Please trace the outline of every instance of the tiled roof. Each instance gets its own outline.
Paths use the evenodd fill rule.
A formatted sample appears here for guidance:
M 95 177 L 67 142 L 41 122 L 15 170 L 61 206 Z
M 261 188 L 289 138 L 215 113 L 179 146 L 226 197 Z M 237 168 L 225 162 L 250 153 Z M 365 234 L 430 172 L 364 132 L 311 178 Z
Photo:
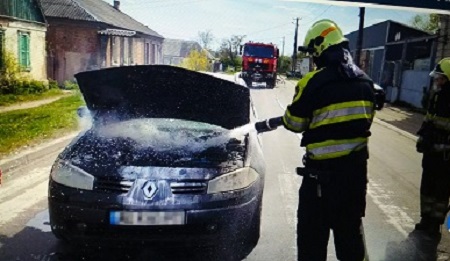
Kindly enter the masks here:
M 101 22 L 116 27 L 128 30 L 132 30 L 149 35 L 163 38 L 161 35 L 124 13 L 116 9 L 112 6 L 104 1 L 100 0 L 40 0 L 42 5 L 43 10 L 46 17 L 64 18 L 74 20 Z

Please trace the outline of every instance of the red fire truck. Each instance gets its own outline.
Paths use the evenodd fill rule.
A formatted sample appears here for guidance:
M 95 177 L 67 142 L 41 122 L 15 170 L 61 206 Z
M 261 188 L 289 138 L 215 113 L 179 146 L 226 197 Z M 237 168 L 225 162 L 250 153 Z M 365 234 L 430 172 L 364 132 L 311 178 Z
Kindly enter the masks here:
M 267 88 L 274 88 L 276 84 L 277 70 L 277 65 L 279 54 L 279 49 L 272 43 L 268 44 L 262 43 L 248 42 L 241 46 L 240 52 L 242 56 L 242 68 L 241 77 L 246 83 L 248 87 L 251 87 L 253 82 L 265 82 Z

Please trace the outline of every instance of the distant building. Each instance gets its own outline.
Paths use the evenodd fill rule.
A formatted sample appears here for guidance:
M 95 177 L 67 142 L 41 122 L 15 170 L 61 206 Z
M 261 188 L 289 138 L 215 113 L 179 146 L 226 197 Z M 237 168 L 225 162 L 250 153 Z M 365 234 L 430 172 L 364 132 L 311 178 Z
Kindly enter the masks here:
M 168 65 L 172 65 L 177 66 L 181 64 L 184 58 L 186 58 L 192 50 L 202 51 L 201 45 L 198 42 L 175 39 L 165 39 L 163 47 L 163 64 Z
M 390 20 L 389 20 L 364 28 L 363 35 L 363 43 L 360 63 L 363 70 L 377 83 L 388 90 L 388 100 L 393 101 L 400 100 L 411 104 L 417 107 L 421 107 L 421 102 L 424 90 L 430 86 L 429 72 L 434 65 L 437 41 L 436 36 L 424 31 Z M 353 55 L 355 55 L 358 32 L 355 31 L 345 36 L 350 40 L 350 48 Z
M 64 81 L 73 79 L 73 75 L 82 71 L 119 66 L 153 64 L 162 64 L 162 44 L 164 39 L 161 35 L 127 15 L 120 10 L 120 2 L 116 0 L 111 5 L 101 0 L 40 0 L 49 25 L 47 37 L 49 48 L 49 75 L 60 83 Z
M 12 54 L 17 60 L 23 74 L 37 80 L 47 80 L 46 59 L 46 48 L 45 37 L 47 28 L 45 19 L 38 0 L 0 0 L 0 51 L 0 62 L 3 61 L 2 55 L 6 53 Z

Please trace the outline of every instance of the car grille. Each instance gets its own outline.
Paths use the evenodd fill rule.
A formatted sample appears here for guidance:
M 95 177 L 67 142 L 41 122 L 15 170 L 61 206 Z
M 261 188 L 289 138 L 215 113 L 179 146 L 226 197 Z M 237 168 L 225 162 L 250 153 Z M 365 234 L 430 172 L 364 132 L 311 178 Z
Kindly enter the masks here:
M 258 67 L 256 66 L 260 66 L 261 70 L 265 71 L 268 70 L 269 70 L 269 64 L 257 63 L 249 63 L 249 68 L 252 69 Z
M 95 183 L 94 190 L 113 193 L 127 193 L 130 189 L 133 183 L 133 181 L 125 180 L 119 180 L 101 179 L 97 179 Z
M 204 182 L 173 182 L 169 185 L 171 186 L 171 190 L 173 194 L 206 194 L 207 190 L 207 184 Z
M 132 185 L 133 185 L 133 181 L 127 180 L 121 180 L 101 179 L 97 179 L 95 183 L 94 190 L 111 193 L 126 193 L 130 190 Z M 171 182 L 170 187 L 173 194 L 206 194 L 207 190 L 207 186 L 206 182 Z

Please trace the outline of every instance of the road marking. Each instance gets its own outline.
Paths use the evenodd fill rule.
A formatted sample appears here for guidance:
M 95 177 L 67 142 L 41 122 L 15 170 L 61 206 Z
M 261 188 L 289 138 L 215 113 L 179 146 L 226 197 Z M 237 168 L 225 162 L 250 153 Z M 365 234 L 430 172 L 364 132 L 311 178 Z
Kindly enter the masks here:
M 296 229 L 297 219 L 298 193 L 300 186 L 300 178 L 296 175 L 285 173 L 283 173 L 278 175 L 280 189 L 284 203 L 285 209 L 286 218 L 289 225 L 292 229 Z
M 399 206 L 393 205 L 394 200 L 390 196 L 395 194 L 391 191 L 389 191 L 382 187 L 382 185 L 376 183 L 375 181 L 371 180 L 368 184 L 368 194 L 371 198 L 375 205 L 384 213 L 387 218 L 386 222 L 390 224 L 396 228 L 404 237 L 408 237 L 408 231 L 411 231 L 414 227 L 414 220 L 401 208 Z

